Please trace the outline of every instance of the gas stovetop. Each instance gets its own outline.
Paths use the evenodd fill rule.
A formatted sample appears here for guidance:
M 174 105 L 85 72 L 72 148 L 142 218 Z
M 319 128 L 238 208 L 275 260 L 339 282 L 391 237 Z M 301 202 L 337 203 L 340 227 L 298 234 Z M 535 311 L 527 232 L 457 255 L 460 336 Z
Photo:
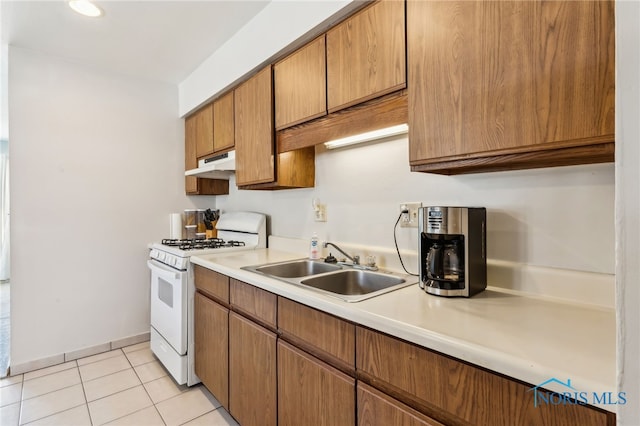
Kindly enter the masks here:
M 192 250 L 214 249 L 218 248 L 237 247 L 241 247 L 245 246 L 245 242 L 233 240 L 226 241 L 220 238 L 213 238 L 211 239 L 164 239 L 161 241 L 162 245 L 170 247 L 175 247 L 181 250 L 187 251 Z
M 194 256 L 199 256 L 237 251 L 250 250 L 266 247 L 267 240 L 266 233 L 266 218 L 264 214 L 252 212 L 229 212 L 221 215 L 216 227 L 218 233 L 217 238 L 203 239 L 164 239 L 159 243 L 153 243 L 149 245 L 151 259 L 165 264 L 179 270 L 187 270 L 189 265 L 189 257 Z

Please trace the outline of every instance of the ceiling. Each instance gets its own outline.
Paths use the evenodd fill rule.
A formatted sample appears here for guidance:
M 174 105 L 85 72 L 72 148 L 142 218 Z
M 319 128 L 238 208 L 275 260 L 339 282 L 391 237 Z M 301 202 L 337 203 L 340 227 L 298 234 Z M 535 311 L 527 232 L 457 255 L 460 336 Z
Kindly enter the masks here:
M 2 39 L 10 45 L 34 50 L 109 71 L 138 77 L 177 84 L 183 80 L 208 57 L 265 7 L 270 0 L 249 1 L 245 0 L 164 1 L 94 0 L 104 11 L 102 18 L 86 18 L 72 11 L 63 0 L 36 1 L 26 0 L 1 0 Z

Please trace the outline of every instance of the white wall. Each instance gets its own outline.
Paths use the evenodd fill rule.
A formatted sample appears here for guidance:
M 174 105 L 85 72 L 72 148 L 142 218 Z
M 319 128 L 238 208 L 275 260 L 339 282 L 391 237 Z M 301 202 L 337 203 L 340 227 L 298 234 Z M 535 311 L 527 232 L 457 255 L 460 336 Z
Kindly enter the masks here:
M 9 141 L 11 168 L 11 286 L 11 363 L 15 365 L 146 332 L 149 328 L 149 273 L 146 267 L 147 243 L 168 236 L 168 213 L 193 206 L 195 202 L 213 205 L 213 198 L 190 200 L 184 195 L 183 165 L 184 161 L 183 122 L 178 118 L 177 87 L 110 74 L 24 49 L 9 47 Z
M 183 116 L 226 88 L 288 46 L 302 38 L 309 32 L 319 34 L 340 16 L 344 16 L 350 10 L 357 6 L 362 0 L 308 0 L 302 1 L 274 0 L 269 3 L 258 15 L 206 60 L 188 77 L 179 86 L 179 114 Z
M 376 144 L 330 151 L 316 147 L 316 188 L 268 192 L 237 190 L 233 183 L 229 196 L 218 196 L 217 207 L 223 210 L 253 210 L 265 212 L 271 216 L 271 233 L 280 236 L 309 238 L 314 231 L 323 239 L 374 246 L 393 248 L 393 226 L 398 217 L 399 203 L 419 201 L 426 205 L 485 206 L 488 210 L 488 255 L 490 259 L 504 260 L 535 265 L 612 274 L 614 270 L 614 165 L 606 164 L 455 176 L 444 176 L 409 172 L 407 141 L 406 137 Z M 417 230 L 397 228 L 400 248 L 416 250 Z M 327 223 L 314 222 L 311 201 L 315 196 L 327 207 Z
M 640 270 L 638 263 L 640 256 L 640 120 L 640 29 L 638 25 L 640 21 L 640 2 L 618 1 L 616 5 L 616 48 L 617 52 L 616 111 L 616 292 L 618 363 L 617 367 L 618 379 L 618 391 L 626 392 L 629 401 L 626 405 L 618 407 L 618 423 L 622 425 L 640 425 L 640 309 Z

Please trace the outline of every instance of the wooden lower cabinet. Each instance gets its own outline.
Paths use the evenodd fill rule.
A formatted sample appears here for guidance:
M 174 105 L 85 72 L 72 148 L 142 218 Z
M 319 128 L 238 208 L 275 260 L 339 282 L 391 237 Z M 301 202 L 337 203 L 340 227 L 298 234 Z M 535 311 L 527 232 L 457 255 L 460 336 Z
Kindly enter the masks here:
M 200 293 L 196 292 L 194 300 L 194 318 L 195 370 L 196 374 L 207 388 L 225 408 L 229 408 L 228 357 L 229 310 Z
M 277 426 L 276 344 L 276 334 L 231 311 L 229 318 L 229 413 L 243 426 Z
M 376 389 L 361 382 L 357 383 L 357 426 L 384 426 L 388 425 L 401 426 L 443 426 L 440 422 L 430 418 L 387 395 Z
M 378 332 L 361 327 L 356 328 L 356 364 L 358 379 L 374 385 L 388 394 L 420 411 L 449 425 L 483 425 L 490 426 L 539 425 L 572 426 L 602 425 L 611 426 L 615 424 L 615 414 L 592 407 L 575 404 L 548 405 L 534 406 L 532 386 L 462 362 L 421 347 Z
M 312 356 L 280 340 L 277 345 L 278 349 L 278 418 L 280 426 L 297 426 L 301 425 L 310 426 L 355 426 L 355 379 L 345 374 Z

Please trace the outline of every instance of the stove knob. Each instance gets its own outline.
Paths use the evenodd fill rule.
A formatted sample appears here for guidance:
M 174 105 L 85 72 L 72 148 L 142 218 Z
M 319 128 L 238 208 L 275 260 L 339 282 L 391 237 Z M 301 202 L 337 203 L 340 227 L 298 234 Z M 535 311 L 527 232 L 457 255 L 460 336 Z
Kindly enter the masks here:
M 151 249 L 150 252 L 150 257 L 152 258 L 156 258 L 157 254 L 157 251 L 155 249 Z

